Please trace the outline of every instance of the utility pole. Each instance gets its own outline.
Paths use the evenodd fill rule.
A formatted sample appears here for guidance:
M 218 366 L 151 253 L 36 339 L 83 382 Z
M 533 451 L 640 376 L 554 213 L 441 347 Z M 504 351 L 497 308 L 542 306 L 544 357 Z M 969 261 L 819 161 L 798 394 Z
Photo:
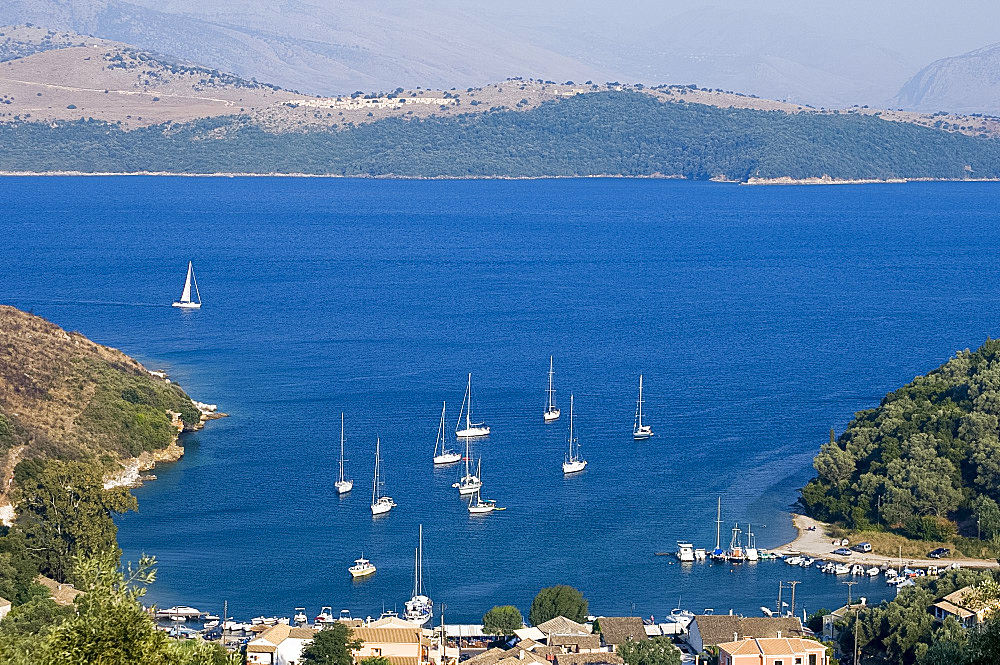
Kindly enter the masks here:
M 790 581 L 787 583 L 791 588 L 792 593 L 791 600 L 791 605 L 790 610 L 791 616 L 795 617 L 795 601 L 796 585 L 802 582 L 798 581 Z
M 444 603 L 440 603 L 441 619 L 441 663 L 444 664 L 447 660 L 447 638 L 445 624 L 445 611 L 448 606 Z
M 782 615 L 782 593 L 784 586 L 784 582 L 779 580 L 779 587 L 776 610 L 779 617 Z

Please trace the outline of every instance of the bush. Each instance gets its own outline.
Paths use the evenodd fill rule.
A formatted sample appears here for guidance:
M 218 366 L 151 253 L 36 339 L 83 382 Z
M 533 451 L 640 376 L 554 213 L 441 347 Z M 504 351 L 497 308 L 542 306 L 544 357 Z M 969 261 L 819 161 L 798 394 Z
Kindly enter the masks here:
M 958 533 L 955 524 L 943 518 L 938 518 L 930 516 L 912 516 L 906 520 L 901 531 L 906 537 L 927 541 L 949 541 Z

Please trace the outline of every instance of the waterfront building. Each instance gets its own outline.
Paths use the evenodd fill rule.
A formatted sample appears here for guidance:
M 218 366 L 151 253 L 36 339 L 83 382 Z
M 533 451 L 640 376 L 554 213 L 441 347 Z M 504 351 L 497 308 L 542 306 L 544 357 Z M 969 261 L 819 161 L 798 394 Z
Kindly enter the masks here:
M 717 644 L 719 650 L 718 661 L 719 665 L 828 665 L 826 647 L 817 641 L 798 638 L 750 638 L 741 640 Z
M 353 653 L 355 661 L 371 657 L 383 657 L 389 660 L 392 665 L 426 665 L 431 662 L 431 650 L 434 643 L 421 627 L 397 617 L 387 617 L 353 629 L 353 638 L 362 640 L 362 647 Z
M 11 608 L 11 602 L 1 597 L 0 598 L 0 622 L 8 614 Z
M 1000 603 L 994 602 L 985 605 L 971 600 L 974 590 L 972 586 L 967 586 L 943 597 L 933 605 L 933 613 L 936 620 L 943 622 L 947 617 L 952 616 L 965 628 L 972 628 L 986 621 L 990 614 L 1000 607 Z
M 318 631 L 308 627 L 294 627 L 284 624 L 277 624 L 266 629 L 256 638 L 248 642 L 246 649 L 246 662 L 250 665 L 293 665 L 300 662 L 302 651 L 307 643 L 311 641 Z
M 744 617 L 736 615 L 698 615 L 690 625 L 687 642 L 697 653 L 701 653 L 708 647 L 713 647 L 726 642 L 733 642 L 748 638 L 764 639 L 773 638 L 801 638 L 804 634 L 800 620 L 793 617 Z
M 627 641 L 644 641 L 648 639 L 646 629 L 641 618 L 637 617 L 599 617 L 596 621 L 599 628 L 602 643 L 610 652 L 615 652 L 620 645 Z
M 822 637 L 823 641 L 837 641 L 837 636 L 836 623 L 847 618 L 857 611 L 866 608 L 866 598 L 861 598 L 858 603 L 850 605 L 846 605 L 828 614 L 823 616 Z

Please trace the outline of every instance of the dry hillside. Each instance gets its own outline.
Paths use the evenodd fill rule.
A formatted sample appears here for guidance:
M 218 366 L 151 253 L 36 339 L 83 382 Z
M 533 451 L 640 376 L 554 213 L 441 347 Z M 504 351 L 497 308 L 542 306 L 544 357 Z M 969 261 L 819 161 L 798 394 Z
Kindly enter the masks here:
M 91 458 L 109 462 L 164 448 L 174 441 L 180 421 L 186 429 L 199 427 L 201 415 L 190 399 L 178 386 L 151 374 L 139 363 L 117 350 L 94 343 L 79 333 L 70 333 L 44 319 L 0 304 L 0 469 L 4 474 L 0 497 L 9 489 L 12 468 L 18 460 L 28 457 Z

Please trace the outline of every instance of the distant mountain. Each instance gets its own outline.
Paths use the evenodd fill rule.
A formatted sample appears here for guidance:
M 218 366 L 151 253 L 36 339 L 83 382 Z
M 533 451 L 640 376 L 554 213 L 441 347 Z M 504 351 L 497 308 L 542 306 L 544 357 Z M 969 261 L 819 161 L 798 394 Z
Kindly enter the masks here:
M 470 3 L 465 0 L 428 0 L 416 4 L 405 0 L 280 0 L 3 0 L 0 4 L 0 24 L 29 22 L 132 44 L 136 47 L 308 93 L 337 94 L 408 87 L 463 88 L 517 76 L 563 81 L 674 83 L 738 91 L 815 106 L 875 105 L 891 96 L 919 64 L 874 40 L 834 34 L 816 18 L 807 21 L 784 12 L 769 13 L 759 7 L 702 6 L 680 10 L 681 3 L 632 7 L 591 2 L 510 0 L 500 3 Z
M 889 105 L 895 107 L 928 112 L 945 111 L 965 113 L 1000 114 L 1000 42 L 964 54 L 935 61 L 923 69 L 905 84 Z

